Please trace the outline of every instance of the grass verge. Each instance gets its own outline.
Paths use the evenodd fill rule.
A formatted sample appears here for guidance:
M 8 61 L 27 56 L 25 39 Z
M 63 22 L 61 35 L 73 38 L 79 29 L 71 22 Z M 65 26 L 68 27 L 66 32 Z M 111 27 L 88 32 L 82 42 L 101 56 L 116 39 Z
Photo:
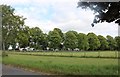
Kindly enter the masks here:
M 9 54 L 9 56 L 7 57 L 3 57 L 3 63 L 5 64 L 9 64 L 19 66 L 26 68 L 29 68 L 35 70 L 44 72 L 58 75 L 117 75 L 118 73 L 118 59 L 109 59 L 93 58 L 84 58 L 68 57 L 56 57 L 50 56 L 52 57 L 48 56 L 39 56 L 25 55 L 21 55 Z

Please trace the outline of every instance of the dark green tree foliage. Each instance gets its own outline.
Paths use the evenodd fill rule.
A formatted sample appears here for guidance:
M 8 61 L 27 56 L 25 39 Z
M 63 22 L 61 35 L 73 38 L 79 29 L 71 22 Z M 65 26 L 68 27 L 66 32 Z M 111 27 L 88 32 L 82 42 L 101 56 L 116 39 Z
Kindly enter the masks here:
M 17 40 L 16 44 L 18 42 L 21 48 L 24 48 L 28 46 L 29 42 L 28 36 L 29 37 L 27 33 L 23 30 L 24 31 L 19 31 L 19 34 L 17 36 Z
M 90 48 L 88 49 L 93 50 L 98 49 L 100 46 L 100 42 L 96 35 L 93 33 L 88 33 L 87 37 L 88 35 L 89 46 Z
M 77 37 L 78 37 L 78 33 L 77 32 L 72 30 L 73 31 L 68 31 L 71 32 Z
M 17 35 L 14 40 L 15 40 L 15 43 L 19 43 L 19 47 L 25 48 L 26 47 L 29 46 L 29 36 L 31 36 L 29 35 L 29 30 L 31 29 L 28 26 L 22 26 L 22 27 L 20 27 L 19 31 L 18 31 Z M 16 45 L 16 44 L 15 45 Z M 14 47 L 15 48 L 15 47 Z
M 89 48 L 88 38 L 86 34 L 80 33 L 78 35 L 78 48 L 81 50 L 88 50 Z
M 59 31 L 53 30 L 55 31 L 50 31 L 48 35 L 48 38 L 49 42 L 48 40 L 49 46 L 52 50 L 53 49 L 59 49 L 60 44 L 62 41 L 62 39 L 58 32 Z
M 15 44 L 15 40 L 14 40 L 17 34 L 20 29 L 20 27 L 24 26 L 24 20 L 26 19 L 21 16 L 15 15 L 14 10 L 12 7 L 5 5 L 0 5 L 1 8 L 2 6 L 2 12 L 0 9 L 0 13 L 2 13 L 2 36 L 3 40 L 2 38 L 3 51 L 6 47 L 7 50 L 9 44 L 13 44 L 14 45 Z
M 99 48 L 100 50 L 104 50 L 108 48 L 108 43 L 106 38 L 100 35 L 98 35 L 98 38 L 100 42 L 100 47 Z
M 33 47 L 35 47 L 37 49 L 41 49 L 42 47 L 42 43 L 44 39 L 44 37 L 43 33 L 41 29 L 37 27 L 33 28 L 31 28 L 30 31 L 30 36 L 29 36 L 31 39 L 30 43 L 31 42 L 30 46 Z
M 78 3 L 78 7 L 80 7 L 84 9 L 89 8 L 94 11 L 95 14 L 98 14 L 96 15 L 95 16 L 92 24 L 93 27 L 95 23 L 108 22 L 109 23 L 115 21 L 115 23 L 119 24 L 120 26 L 120 11 L 119 13 L 120 9 L 120 1 L 118 2 L 92 2 L 88 1 L 90 2 L 85 2 L 79 1 Z
M 69 31 L 65 33 L 65 38 L 64 45 L 66 49 L 69 48 L 73 50 L 74 49 L 78 47 L 78 40 L 76 36 L 73 32 Z
M 115 40 L 112 36 L 108 35 L 107 36 L 107 40 L 109 48 L 109 50 L 115 50 L 116 45 L 116 41 Z
M 47 50 L 46 49 L 48 46 L 48 41 L 47 34 L 43 34 L 43 39 L 41 41 L 41 46 L 43 50 Z
M 64 37 L 64 33 L 61 31 L 62 30 L 58 28 L 54 28 L 54 31 L 57 31 L 61 37 L 62 39 L 62 40 L 59 46 L 59 50 L 62 50 L 64 46 L 63 47 Z
M 120 51 L 120 36 L 116 36 L 115 39 L 115 40 L 117 44 L 116 49 Z
M 64 39 L 63 32 L 58 28 L 54 28 L 54 31 L 57 31 L 61 37 L 63 42 Z

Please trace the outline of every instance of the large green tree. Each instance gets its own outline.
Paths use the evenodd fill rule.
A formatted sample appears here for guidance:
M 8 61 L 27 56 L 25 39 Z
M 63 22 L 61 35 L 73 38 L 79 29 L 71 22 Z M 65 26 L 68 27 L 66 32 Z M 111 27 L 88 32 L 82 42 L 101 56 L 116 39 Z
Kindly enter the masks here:
M 120 1 L 118 2 L 95 2 L 87 1 L 85 2 L 84 0 L 82 1 L 80 0 L 78 3 L 78 7 L 80 7 L 84 9 L 89 8 L 93 11 L 94 11 L 95 15 L 96 14 L 93 21 L 92 25 L 93 27 L 95 23 L 108 22 L 109 23 L 114 21 L 116 23 L 120 25 L 120 11 L 119 13 L 120 9 Z
M 57 31 L 61 37 L 63 42 L 64 39 L 63 32 L 62 33 L 61 29 L 57 28 L 54 28 L 54 31 Z
M 98 35 L 98 38 L 100 42 L 100 47 L 99 48 L 100 50 L 104 50 L 108 48 L 108 43 L 106 38 L 101 35 Z
M 115 40 L 117 44 L 116 49 L 120 51 L 120 36 L 116 36 L 115 39 Z
M 114 38 L 112 36 L 108 35 L 106 36 L 109 48 L 107 49 L 111 50 L 115 50 L 116 46 L 116 42 Z
M 64 45 L 67 50 L 69 48 L 73 50 L 74 49 L 78 47 L 78 40 L 76 36 L 73 32 L 69 31 L 65 33 L 65 38 Z
M 87 36 L 88 36 L 89 46 L 90 48 L 88 49 L 93 50 L 98 49 L 100 46 L 100 42 L 96 34 L 92 33 L 88 33 Z
M 81 50 L 88 50 L 89 48 L 88 38 L 86 34 L 82 33 L 79 33 L 78 36 L 78 48 Z
M 39 27 L 32 27 L 34 28 L 30 28 L 29 35 L 29 37 L 28 37 L 30 40 L 30 47 L 33 47 L 37 49 L 41 49 L 42 48 L 42 44 L 44 43 L 42 43 L 44 39 L 44 35 L 42 31 Z
M 15 9 L 10 6 L 4 5 L 0 5 L 0 6 L 2 9 L 1 11 L 0 9 L 0 13 L 2 13 L 2 42 L 3 50 L 7 49 L 9 45 L 9 44 L 13 44 L 14 45 L 15 44 L 15 40 L 14 39 L 16 38 L 18 31 L 19 33 L 20 27 L 24 26 L 24 20 L 26 19 L 21 16 L 15 15 L 15 11 L 14 13 Z
M 64 46 L 63 47 L 64 38 L 64 34 L 61 29 L 57 28 L 53 28 L 55 29 L 52 31 L 57 31 L 58 32 L 62 39 L 62 40 L 59 46 L 59 49 L 62 50 Z
M 52 31 L 50 31 L 48 35 L 48 38 L 49 42 L 48 40 L 49 46 L 51 49 L 59 49 L 60 44 L 62 41 L 62 39 L 59 33 L 57 32 L 59 31 L 54 30 Z
M 27 26 L 22 26 L 24 27 L 20 27 L 20 29 L 17 34 L 17 35 L 14 40 L 15 40 L 15 43 L 19 43 L 19 47 L 25 48 L 25 47 L 29 46 L 29 32 L 30 28 Z M 15 47 L 14 46 L 14 48 L 15 48 Z
M 29 37 L 27 33 L 23 30 L 24 31 L 19 31 L 18 35 L 16 36 L 17 38 L 17 40 L 16 40 L 19 44 L 20 48 L 24 48 L 28 46 L 29 42 L 28 36 Z
M 42 37 L 41 44 L 43 46 L 41 46 L 43 50 L 47 50 L 48 44 L 48 40 L 47 36 L 48 38 L 47 34 L 43 34 L 43 39 Z

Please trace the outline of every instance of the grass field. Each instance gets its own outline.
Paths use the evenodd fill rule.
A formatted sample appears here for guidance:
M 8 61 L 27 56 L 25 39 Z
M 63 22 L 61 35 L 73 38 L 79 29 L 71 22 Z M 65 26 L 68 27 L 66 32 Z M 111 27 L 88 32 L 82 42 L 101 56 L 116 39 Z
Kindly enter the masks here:
M 69 52 L 68 51 L 54 52 L 50 52 L 46 51 L 42 52 L 17 52 L 11 51 L 13 52 L 9 52 L 9 54 L 17 54 L 28 55 L 41 56 L 52 56 L 65 57 L 86 57 L 90 58 L 95 57 L 95 58 L 99 56 L 99 52 L 100 53 L 100 57 L 103 58 L 118 58 L 118 51 L 85 51 L 77 52 L 73 51 Z
M 3 57 L 3 63 L 5 64 L 9 64 L 17 66 L 21 66 L 22 67 L 31 69 L 44 72 L 53 74 L 66 75 L 117 75 L 118 73 L 118 59 L 114 59 L 110 58 L 109 59 L 105 58 L 84 58 L 74 57 L 75 56 L 79 56 L 84 54 L 79 52 L 10 52 L 8 53 L 8 57 Z M 53 55 L 57 54 L 55 55 L 66 55 L 63 57 L 55 56 L 44 56 L 36 55 L 38 56 L 31 55 L 29 54 L 35 54 Z M 101 52 L 101 55 L 105 55 L 109 57 L 109 56 L 113 56 L 113 52 L 109 53 L 111 52 Z M 97 56 L 97 52 L 87 52 L 86 54 L 91 56 L 96 54 Z M 64 57 L 69 55 L 74 55 L 73 57 Z M 26 55 L 25 54 L 26 54 L 28 54 L 30 55 Z M 107 54 L 109 55 L 106 55 Z M 22 54 L 25 53 L 23 54 L 25 55 Z

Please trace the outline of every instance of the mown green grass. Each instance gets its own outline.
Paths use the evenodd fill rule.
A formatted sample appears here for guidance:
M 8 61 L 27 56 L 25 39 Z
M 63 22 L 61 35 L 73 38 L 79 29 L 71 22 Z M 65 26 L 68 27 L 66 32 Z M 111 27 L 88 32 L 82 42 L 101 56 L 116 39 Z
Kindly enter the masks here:
M 63 57 L 47 56 L 41 56 L 25 55 L 21 55 L 11 54 L 7 54 L 10 55 L 7 57 L 3 57 L 3 62 L 4 64 L 8 64 L 20 66 L 26 68 L 34 69 L 40 71 L 50 73 L 62 75 L 62 74 L 65 75 L 117 75 L 118 71 L 118 60 L 116 59 L 94 58 L 85 58 L 69 57 Z
M 49 52 L 51 51 L 47 52 L 49 51 L 39 52 L 17 52 L 11 51 L 13 52 L 8 52 L 12 54 L 17 54 L 30 55 L 43 56 L 41 55 L 46 56 L 57 56 L 61 57 L 59 56 L 63 57 L 61 56 L 66 57 L 98 57 L 98 53 L 100 52 L 100 57 L 103 58 L 101 57 L 105 58 L 103 57 L 110 58 L 117 58 L 118 56 L 118 51 L 88 51 L 74 52 L 76 51 L 69 52 L 65 51 L 55 52 Z

